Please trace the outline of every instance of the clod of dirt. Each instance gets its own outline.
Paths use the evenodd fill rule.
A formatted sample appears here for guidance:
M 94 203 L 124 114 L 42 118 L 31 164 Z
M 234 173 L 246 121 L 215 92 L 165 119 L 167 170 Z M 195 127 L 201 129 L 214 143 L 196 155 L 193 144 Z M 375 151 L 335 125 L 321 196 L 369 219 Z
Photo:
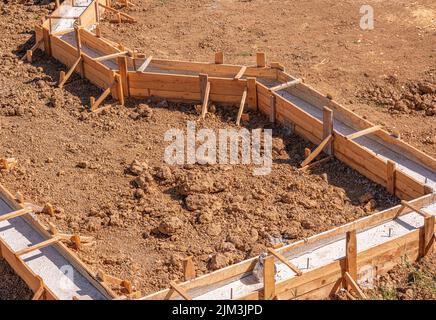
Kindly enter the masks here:
M 178 229 L 179 229 L 183 226 L 183 222 L 178 218 L 173 216 L 171 217 L 165 217 L 164 219 L 159 225 L 158 229 L 162 234 L 170 236 L 176 233 Z
M 220 269 L 226 267 L 229 263 L 229 258 L 225 255 L 227 254 L 218 253 L 214 255 L 210 259 L 208 267 L 212 270 L 215 270 Z
M 130 165 L 129 170 L 130 173 L 134 175 L 138 176 L 144 172 L 146 170 L 148 170 L 148 164 L 145 162 L 141 162 L 135 159 Z

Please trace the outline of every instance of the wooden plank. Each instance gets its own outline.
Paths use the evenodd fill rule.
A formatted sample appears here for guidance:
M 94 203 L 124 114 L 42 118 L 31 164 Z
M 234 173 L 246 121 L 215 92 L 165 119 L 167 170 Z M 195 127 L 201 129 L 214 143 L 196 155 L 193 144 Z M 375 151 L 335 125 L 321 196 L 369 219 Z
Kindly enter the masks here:
M 240 126 L 240 124 L 241 118 L 243 113 L 246 100 L 247 96 L 247 90 L 248 89 L 244 90 L 241 100 L 240 105 L 237 116 L 236 125 L 239 126 Z
M 353 140 L 358 138 L 375 132 L 381 129 L 381 126 L 377 125 L 372 127 L 350 134 L 345 137 L 350 140 Z
M 425 256 L 434 252 L 435 232 L 435 215 L 425 216 L 424 220 L 423 235 L 422 240 L 420 243 L 420 255 L 421 257 Z
M 100 61 L 99 62 L 113 59 L 124 56 L 128 54 L 128 51 L 120 51 L 122 52 L 118 52 L 102 56 L 93 59 L 96 61 Z
M 303 274 L 301 270 L 292 263 L 281 254 L 275 250 L 271 248 L 268 248 L 268 252 L 279 260 L 283 263 L 294 272 L 298 275 L 296 276 L 300 276 Z
M 244 74 L 246 72 L 247 68 L 246 66 L 242 66 L 238 73 L 236 74 L 234 78 L 235 80 L 239 80 Z
M 144 72 L 144 70 L 148 67 L 151 62 L 153 58 L 154 57 L 150 55 L 141 65 L 137 70 L 139 72 Z
M 289 88 L 300 83 L 301 83 L 301 79 L 296 79 L 273 87 L 269 89 L 271 92 L 275 92 Z
M 129 92 L 129 83 L 127 77 L 128 72 L 127 59 L 126 57 L 118 57 L 117 59 L 121 81 L 124 96 L 127 97 L 130 95 Z
M 200 95 L 202 103 L 203 103 L 206 97 L 205 96 L 207 85 L 209 82 L 208 75 L 206 74 L 199 74 L 199 83 Z
M 396 163 L 390 160 L 387 160 L 387 189 L 390 194 L 395 195 L 395 188 L 396 184 L 395 180 L 396 170 Z
M 312 153 L 301 163 L 301 167 L 303 167 L 307 165 L 315 159 L 324 149 L 333 138 L 332 134 L 331 136 L 330 134 L 328 137 L 324 139 Z
M 2 222 L 8 220 L 28 214 L 34 211 L 30 208 L 23 208 L 0 216 L 0 222 Z
M 428 213 L 419 208 L 412 204 L 404 200 L 402 200 L 401 203 L 401 205 L 408 208 L 424 217 L 424 218 L 429 217 L 432 215 Z
M 351 275 L 347 272 L 345 272 L 344 277 L 346 279 L 347 283 L 354 292 L 362 299 L 367 299 L 366 295 L 363 292 L 357 284 Z
M 90 107 L 91 111 L 92 111 L 96 110 L 105 99 L 110 95 L 111 91 L 111 89 L 112 85 L 111 85 L 104 91 L 96 101 L 91 102 L 91 106 Z M 91 98 L 93 98 L 92 96 Z
M 25 248 L 16 252 L 15 253 L 16 257 L 21 256 L 30 252 L 38 250 L 44 248 L 53 244 L 60 241 L 60 239 L 56 236 L 35 245 Z
M 117 90 L 117 97 L 121 105 L 124 105 L 125 101 L 124 98 L 124 94 L 122 84 L 122 80 L 120 75 L 118 74 L 116 74 L 115 77 L 115 83 Z
M 333 137 L 333 111 L 329 108 L 324 106 L 323 111 L 323 139 L 325 139 L 329 136 L 332 135 Z M 326 147 L 325 152 L 329 155 L 333 155 L 332 146 L 333 145 L 330 141 Z
M 263 279 L 264 283 L 263 294 L 263 298 L 266 300 L 271 300 L 275 298 L 275 268 L 274 257 L 272 256 L 268 256 L 264 258 Z

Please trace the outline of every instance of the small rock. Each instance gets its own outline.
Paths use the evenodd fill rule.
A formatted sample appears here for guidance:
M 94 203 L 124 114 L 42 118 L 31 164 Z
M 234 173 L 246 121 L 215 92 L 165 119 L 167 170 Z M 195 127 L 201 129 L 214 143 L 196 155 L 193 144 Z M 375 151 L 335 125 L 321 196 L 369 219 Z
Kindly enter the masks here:
M 158 228 L 159 232 L 166 235 L 172 235 L 177 232 L 177 230 L 183 226 L 183 222 L 178 218 L 174 216 L 170 217 L 166 217 L 160 224 Z

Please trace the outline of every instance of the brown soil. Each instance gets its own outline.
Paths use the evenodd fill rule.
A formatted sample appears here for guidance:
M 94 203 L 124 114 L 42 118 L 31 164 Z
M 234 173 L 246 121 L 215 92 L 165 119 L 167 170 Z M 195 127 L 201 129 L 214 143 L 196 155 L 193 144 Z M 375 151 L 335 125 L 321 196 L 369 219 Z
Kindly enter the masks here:
M 186 121 L 199 119 L 194 106 L 129 100 L 126 108 L 116 107 L 99 115 L 88 114 L 84 107 L 98 90 L 76 77 L 62 91 L 53 87 L 64 67 L 38 52 L 32 65 L 18 62 L 16 56 L 32 45 L 32 24 L 49 11 L 49 6 L 35 3 L 24 5 L 11 2 L 0 4 L 0 30 L 5 38 L 0 44 L 0 128 L 1 136 L 0 155 L 16 157 L 19 162 L 18 169 L 0 174 L 0 182 L 13 191 L 22 191 L 27 200 L 42 205 L 49 201 L 59 210 L 54 218 L 40 214 L 41 220 L 54 222 L 63 231 L 96 236 L 97 244 L 78 253 L 93 270 L 102 269 L 115 276 L 132 279 L 136 288 L 148 293 L 167 286 L 170 280 L 181 276 L 181 258 L 192 254 L 200 274 L 258 254 L 266 246 L 277 240 L 294 241 L 391 206 L 397 202 L 387 192 L 337 161 L 333 161 L 310 174 L 297 172 L 296 165 L 303 159 L 304 147 L 314 147 L 278 127 L 274 128 L 274 162 L 272 175 L 254 178 L 250 166 L 213 166 L 169 167 L 163 164 L 164 132 L 170 128 L 185 128 Z M 436 155 L 436 145 L 426 142 L 435 138 L 435 119 L 422 111 L 392 114 L 389 109 L 363 104 L 362 90 L 391 75 L 408 82 L 428 82 L 434 61 L 434 27 L 425 23 L 436 9 L 432 1 L 418 1 L 411 5 L 404 1 L 374 1 L 377 22 L 375 31 L 365 32 L 358 27 L 360 4 L 356 1 L 328 1 L 321 11 L 312 1 L 287 3 L 254 1 L 200 1 L 194 2 L 178 1 L 137 1 L 138 6 L 126 11 L 140 19 L 138 24 L 106 25 L 102 33 L 126 45 L 157 57 L 210 61 L 215 50 L 225 50 L 228 63 L 252 63 L 254 51 L 265 50 L 272 60 L 282 61 L 293 74 L 306 77 L 306 81 L 376 123 L 385 123 L 387 127 L 400 126 L 403 138 L 432 155 Z M 235 110 L 217 106 L 217 112 L 197 125 L 212 128 L 234 127 Z M 250 127 L 269 127 L 265 119 L 251 114 Z

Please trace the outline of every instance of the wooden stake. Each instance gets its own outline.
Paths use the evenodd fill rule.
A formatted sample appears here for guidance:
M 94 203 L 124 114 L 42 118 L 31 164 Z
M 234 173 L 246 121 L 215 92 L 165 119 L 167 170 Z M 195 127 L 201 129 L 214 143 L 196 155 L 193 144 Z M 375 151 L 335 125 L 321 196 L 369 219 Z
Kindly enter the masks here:
M 128 97 L 129 95 L 129 89 L 128 76 L 128 72 L 127 57 L 118 57 L 117 59 L 118 61 L 119 71 L 123 89 L 124 96 Z
M 125 102 L 124 97 L 122 85 L 121 78 L 119 74 L 116 74 L 115 77 L 117 91 L 118 99 L 120 103 L 123 107 Z
M 274 256 L 267 256 L 264 260 L 263 278 L 264 282 L 264 290 L 263 295 L 265 300 L 270 300 L 274 299 L 275 295 L 275 271 Z
M 111 91 L 111 89 L 114 84 L 113 84 L 107 88 L 96 101 L 94 97 L 90 97 L 90 109 L 91 111 L 95 111 L 106 98 L 110 95 Z
M 82 57 L 82 53 L 81 32 L 81 28 L 83 27 L 77 26 L 73 29 L 75 30 L 76 44 L 78 60 L 81 66 L 80 65 L 81 71 L 81 77 L 84 78 L 85 74 L 84 65 Z
M 346 233 L 346 249 L 345 266 L 346 270 L 345 270 L 349 275 L 350 273 L 351 278 L 357 280 L 357 243 L 356 230 L 353 230 Z
M 305 171 L 309 169 L 311 169 L 317 166 L 325 163 L 333 159 L 333 156 L 329 156 L 320 160 L 307 165 L 299 169 L 301 171 Z
M 265 53 L 261 52 L 260 52 L 256 54 L 257 67 L 262 68 L 266 67 L 266 57 Z
M 24 195 L 20 192 L 18 191 L 16 194 L 16 199 L 20 204 L 24 204 Z
M 97 24 L 95 28 L 95 33 L 97 38 L 100 38 L 101 36 L 101 29 L 100 24 Z
M 192 256 L 189 256 L 184 259 L 183 260 L 184 278 L 185 281 L 191 280 L 195 278 L 195 267 L 192 258 Z
M 95 108 L 95 97 L 91 96 L 90 97 L 90 109 L 92 112 Z
M 60 4 L 60 1 L 59 0 L 55 0 L 55 7 L 56 9 L 59 8 Z
M 324 106 L 323 111 L 323 139 L 325 139 L 330 136 L 333 136 L 333 111 L 329 108 Z M 332 150 L 332 142 L 330 141 L 327 145 L 325 151 L 328 155 L 332 155 L 333 151 Z
M 237 126 L 241 126 L 240 125 L 241 118 L 243 113 L 246 100 L 247 94 L 247 88 L 245 88 L 245 89 L 242 96 L 238 113 L 236 123 Z
M 208 109 L 209 98 L 210 92 L 210 82 L 208 82 L 206 86 L 205 94 L 204 94 L 202 106 L 202 110 L 201 117 L 204 119 L 207 113 Z
M 258 110 L 257 93 L 257 91 L 256 78 L 250 77 L 247 78 L 248 99 L 248 107 L 253 110 Z
M 311 149 L 307 148 L 304 149 L 305 158 L 309 157 L 311 153 Z
M 280 64 L 282 63 L 276 62 L 271 62 L 270 65 L 271 68 L 276 69 L 283 71 L 285 71 L 285 69 L 284 65 Z
M 427 255 L 427 254 L 431 254 L 434 250 L 435 230 L 434 224 L 435 226 L 435 216 L 433 215 L 429 215 L 424 218 L 424 225 L 420 230 L 420 244 L 419 253 L 421 258 Z
M 206 93 L 209 81 L 208 78 L 208 76 L 209 75 L 200 73 L 199 75 L 200 91 L 200 96 L 203 107 L 202 109 L 202 113 L 201 115 L 203 119 L 207 111 L 207 104 L 206 107 L 206 111 L 205 108 L 205 100 L 209 98 L 207 96 L 206 98 Z
M 53 207 L 50 203 L 46 203 L 43 208 L 41 212 L 49 215 L 53 217 L 55 214 L 54 208 Z
M 387 189 L 390 194 L 395 195 L 396 175 L 396 163 L 390 160 L 387 160 Z
M 223 64 L 224 62 L 224 54 L 221 50 L 221 52 L 216 52 L 215 55 L 215 64 Z
M 271 110 L 270 115 L 270 119 L 269 119 L 271 123 L 275 123 L 276 119 L 276 97 L 273 93 L 270 97 Z
M 32 50 L 27 50 L 26 53 L 26 57 L 27 61 L 31 63 L 32 62 L 32 58 L 33 54 Z

